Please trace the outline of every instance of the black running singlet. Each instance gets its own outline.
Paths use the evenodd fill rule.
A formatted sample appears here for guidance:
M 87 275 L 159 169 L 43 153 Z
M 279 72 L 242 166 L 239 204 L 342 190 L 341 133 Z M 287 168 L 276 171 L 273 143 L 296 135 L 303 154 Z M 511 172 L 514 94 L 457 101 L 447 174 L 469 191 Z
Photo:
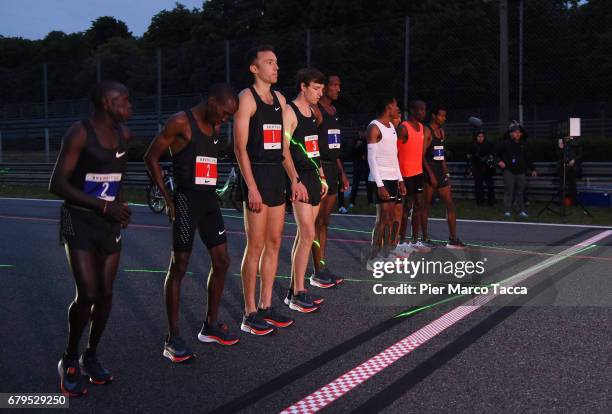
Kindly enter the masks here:
M 312 171 L 320 167 L 320 152 L 317 132 L 316 119 L 313 113 L 310 118 L 303 116 L 297 106 L 292 102 L 289 103 L 294 110 L 297 120 L 297 126 L 292 136 L 290 148 L 291 154 L 296 170 L 301 171 Z
M 321 160 L 326 161 L 336 161 L 336 159 L 340 157 L 341 151 L 341 132 L 339 119 L 337 113 L 332 116 L 324 109 L 322 105 L 318 104 L 320 110 L 322 115 L 322 122 L 319 126 L 318 131 L 319 141 Z
M 440 163 L 445 160 L 445 149 L 444 144 L 445 138 L 437 138 L 434 133 L 432 128 L 430 127 L 431 131 L 431 135 L 432 139 L 430 144 L 425 153 L 426 160 L 429 162 L 436 162 Z
M 120 124 L 116 126 L 119 139 L 118 147 L 111 149 L 104 148 L 100 143 L 94 129 L 89 120 L 81 120 L 86 132 L 86 143 L 80 154 L 74 171 L 69 180 L 72 185 L 80 189 L 90 195 L 108 201 L 114 201 L 120 192 L 122 180 L 125 174 L 127 167 L 127 145 L 122 133 Z
M 257 106 L 256 111 L 250 119 L 249 126 L 249 134 L 247 144 L 247 153 L 252 164 L 262 163 L 267 164 L 281 164 L 283 160 L 282 152 L 283 144 L 282 109 L 275 92 L 271 91 L 273 98 L 273 104 L 269 105 L 262 101 L 252 85 L 250 89 Z
M 216 189 L 217 179 L 218 175 L 217 170 L 218 144 L 219 138 L 206 135 L 200 129 L 190 109 L 184 111 L 189 120 L 191 131 L 191 139 L 184 148 L 172 156 L 173 169 L 175 181 L 179 190 L 183 190 L 212 191 Z

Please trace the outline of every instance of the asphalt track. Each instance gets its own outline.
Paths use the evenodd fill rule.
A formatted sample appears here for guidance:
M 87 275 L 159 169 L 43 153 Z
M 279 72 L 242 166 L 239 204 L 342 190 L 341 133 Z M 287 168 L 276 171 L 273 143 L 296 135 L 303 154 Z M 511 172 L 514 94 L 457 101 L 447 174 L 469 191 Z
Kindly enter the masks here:
M 205 291 L 209 260 L 200 243 L 194 250 L 188 276 L 182 284 L 181 331 L 198 356 L 192 364 L 174 365 L 161 356 L 166 326 L 162 288 L 170 251 L 170 232 L 165 218 L 135 205 L 132 224 L 123 234 L 123 252 L 115 290 L 112 314 L 98 352 L 103 363 L 113 370 L 116 380 L 110 385 L 90 386 L 87 397 L 70 400 L 71 412 L 280 412 L 461 305 L 474 303 L 474 296 L 452 298 L 447 302 L 423 310 L 413 305 L 373 299 L 372 286 L 376 281 L 360 262 L 373 221 L 371 217 L 333 216 L 328 251 L 330 266 L 349 280 L 339 288 L 316 292 L 327 298 L 321 310 L 313 315 L 293 314 L 296 324 L 271 336 L 259 337 L 241 334 L 241 342 L 232 348 L 198 343 L 196 336 L 203 320 Z M 487 269 L 480 285 L 508 278 L 530 269 L 530 277 L 520 284 L 529 287 L 529 296 L 498 297 L 461 319 L 325 406 L 323 412 L 597 412 L 612 412 L 612 282 L 609 269 L 612 264 L 612 236 L 601 228 L 470 222 L 459 223 L 459 235 L 472 246 L 464 254 L 466 258 L 487 258 Z M 0 392 L 59 392 L 56 364 L 65 346 L 67 307 L 75 292 L 62 247 L 58 245 L 59 202 L 0 199 L 0 274 L 2 278 L 0 301 L 2 332 Z M 238 332 L 243 307 L 238 270 L 244 246 L 243 224 L 237 212 L 224 211 L 232 262 L 221 309 L 221 318 Z M 292 217 L 287 215 L 274 304 L 290 312 L 281 302 L 288 285 L 289 253 L 295 229 Z M 446 223 L 432 220 L 430 233 L 439 240 L 447 237 Z M 380 279 L 386 286 L 408 280 L 397 275 Z M 439 295 L 419 298 L 424 305 L 440 301 Z M 574 246 L 593 237 L 601 238 L 587 246 Z M 447 249 L 438 248 L 438 255 L 448 255 Z M 551 257 L 553 264 L 540 268 Z M 573 248 L 569 257 L 562 253 Z

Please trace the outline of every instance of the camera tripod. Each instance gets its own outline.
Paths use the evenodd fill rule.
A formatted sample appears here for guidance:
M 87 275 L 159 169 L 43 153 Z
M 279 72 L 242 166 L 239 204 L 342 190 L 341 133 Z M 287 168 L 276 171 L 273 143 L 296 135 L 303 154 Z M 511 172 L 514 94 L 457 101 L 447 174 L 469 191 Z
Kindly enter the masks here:
M 566 182 L 568 163 L 568 142 L 573 138 L 569 137 L 563 137 L 562 170 L 561 185 L 557 193 L 553 195 L 547 204 L 541 209 L 537 215 L 538 218 L 543 212 L 547 210 L 564 218 L 567 214 L 565 203 L 566 193 Z M 574 202 L 582 208 L 584 214 L 593 217 L 592 215 L 577 198 L 579 197 L 575 197 Z M 558 202 L 559 210 L 557 210 L 552 206 Z

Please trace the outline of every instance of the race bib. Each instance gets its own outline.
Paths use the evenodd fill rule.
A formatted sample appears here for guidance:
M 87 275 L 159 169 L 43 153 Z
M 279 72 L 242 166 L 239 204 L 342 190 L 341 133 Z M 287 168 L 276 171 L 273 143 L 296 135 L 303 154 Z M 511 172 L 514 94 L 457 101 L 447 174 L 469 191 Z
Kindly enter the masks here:
M 320 153 L 319 151 L 318 140 L 318 136 L 316 135 L 309 135 L 311 136 L 306 136 L 304 139 L 305 142 L 305 146 L 308 158 L 310 158 L 319 157 Z
M 277 150 L 281 149 L 282 135 L 282 125 L 278 124 L 263 124 L 263 130 L 264 150 Z
M 433 150 L 433 160 L 440 161 L 444 160 L 445 158 L 444 146 L 440 146 L 434 145 Z
M 339 129 L 329 129 L 328 132 L 328 148 L 331 149 L 339 149 L 341 144 L 341 134 Z
M 195 175 L 195 185 L 211 185 L 216 186 L 217 180 L 217 159 L 212 157 L 196 156 Z
M 121 173 L 102 174 L 94 173 L 89 173 L 85 175 L 84 192 L 92 196 L 108 201 L 114 201 L 118 193 L 122 175 Z

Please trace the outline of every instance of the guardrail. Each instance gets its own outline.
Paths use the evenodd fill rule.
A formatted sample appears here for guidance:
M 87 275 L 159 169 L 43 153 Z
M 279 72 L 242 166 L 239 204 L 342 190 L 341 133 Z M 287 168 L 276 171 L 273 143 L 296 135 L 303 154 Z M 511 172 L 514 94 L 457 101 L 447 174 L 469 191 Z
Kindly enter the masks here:
M 48 183 L 53 169 L 53 163 L 0 163 L 0 183 L 11 184 L 32 184 L 43 185 Z M 536 200 L 548 199 L 557 192 L 559 185 L 559 180 L 556 163 L 535 163 L 539 174 L 538 177 L 528 177 L 527 184 L 527 193 L 530 198 Z M 612 163 L 602 163 L 588 162 L 583 164 L 583 176 L 578 182 L 578 186 L 583 189 L 612 187 Z M 473 198 L 474 189 L 473 178 L 465 176 L 466 163 L 460 162 L 452 162 L 448 164 L 451 175 L 451 182 L 454 195 L 458 198 Z M 128 172 L 125 179 L 125 185 L 136 187 L 143 187 L 148 184 L 149 180 L 144 163 L 138 162 L 128 163 Z M 228 176 L 231 166 L 230 162 L 222 162 L 218 164 L 219 181 L 224 181 Z M 495 192 L 501 195 L 503 191 L 503 178 L 501 174 L 497 174 L 494 178 Z M 347 162 L 344 167 L 352 183 L 352 163 Z M 364 194 L 365 185 L 362 181 L 359 188 L 360 193 Z M 0 185 L 0 194 L 2 189 Z

